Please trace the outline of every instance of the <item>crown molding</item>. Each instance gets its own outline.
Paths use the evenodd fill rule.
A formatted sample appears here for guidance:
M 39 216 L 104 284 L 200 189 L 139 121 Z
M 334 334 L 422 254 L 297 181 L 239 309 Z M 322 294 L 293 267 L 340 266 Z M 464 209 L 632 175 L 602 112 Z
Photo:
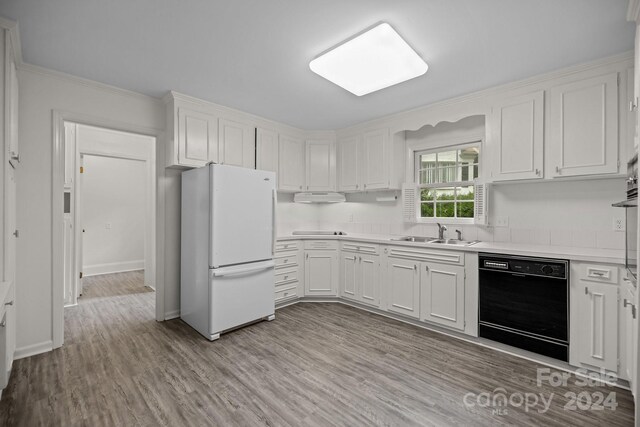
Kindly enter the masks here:
M 629 0 L 629 2 L 627 12 L 627 21 L 637 22 L 640 18 L 640 0 Z
M 624 66 L 633 67 L 634 51 L 627 51 L 622 53 L 584 63 L 563 68 L 512 82 L 507 83 L 456 97 L 446 99 L 412 109 L 399 112 L 358 123 L 335 130 L 340 134 L 347 135 L 353 130 L 377 126 L 404 119 L 411 116 L 430 113 L 437 109 L 444 109 L 467 103 L 481 102 L 489 98 L 513 91 L 524 89 L 528 87 L 565 78 L 569 78 L 574 75 L 609 66 Z
M 158 98 L 110 85 L 98 82 L 88 79 L 57 71 L 31 64 L 27 63 L 22 63 L 22 65 L 18 67 L 19 70 L 57 79 L 99 90 L 111 92 L 118 95 L 132 97 L 154 103 L 161 104 L 162 100 Z

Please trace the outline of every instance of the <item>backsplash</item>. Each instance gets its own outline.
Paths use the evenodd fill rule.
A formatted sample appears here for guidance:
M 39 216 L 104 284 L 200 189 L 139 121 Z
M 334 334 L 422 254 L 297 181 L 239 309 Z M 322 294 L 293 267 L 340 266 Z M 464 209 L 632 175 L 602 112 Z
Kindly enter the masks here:
M 623 250 L 625 233 L 613 231 L 613 218 L 624 218 L 624 210 L 610 205 L 625 198 L 624 178 L 582 181 L 560 181 L 496 185 L 492 187 L 489 203 L 490 223 L 495 224 L 497 218 L 506 219 L 509 226 L 503 227 L 450 224 L 443 222 L 448 228 L 446 236 L 456 238 L 455 229 L 462 231 L 463 239 L 490 242 L 506 242 L 541 245 L 564 246 Z M 373 193 L 347 195 L 347 202 L 327 205 L 304 205 L 293 203 L 291 195 L 285 195 L 279 203 L 279 234 L 288 234 L 292 231 L 302 229 L 341 230 L 345 232 L 384 235 L 407 235 L 438 236 L 438 227 L 434 224 L 403 224 L 400 202 L 376 202 L 376 196 L 394 194 L 387 191 L 385 194 Z

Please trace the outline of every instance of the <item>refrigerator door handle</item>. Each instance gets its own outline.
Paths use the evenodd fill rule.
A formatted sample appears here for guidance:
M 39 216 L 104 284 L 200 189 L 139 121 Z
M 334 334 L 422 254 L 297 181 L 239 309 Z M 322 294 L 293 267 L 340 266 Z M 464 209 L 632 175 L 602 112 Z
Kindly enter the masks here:
M 275 255 L 276 248 L 277 230 L 276 212 L 277 208 L 277 191 L 274 187 L 273 192 L 273 197 L 272 220 L 272 255 Z
M 273 268 L 275 264 L 273 260 L 265 261 L 264 262 L 254 263 L 237 266 L 224 267 L 211 270 L 213 277 L 221 277 L 235 275 L 245 274 L 263 270 Z

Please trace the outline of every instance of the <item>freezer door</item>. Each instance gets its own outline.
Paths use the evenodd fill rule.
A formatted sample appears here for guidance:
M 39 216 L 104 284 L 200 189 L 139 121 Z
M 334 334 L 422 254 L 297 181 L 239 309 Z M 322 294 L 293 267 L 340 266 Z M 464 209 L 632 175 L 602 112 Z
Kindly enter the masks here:
M 210 165 L 210 175 L 212 192 L 211 205 L 210 268 L 273 259 L 273 236 L 275 220 L 275 173 L 266 171 L 261 171 L 226 165 Z
M 273 315 L 275 311 L 274 284 L 274 261 L 268 261 L 210 270 L 210 335 L 215 335 L 226 330 L 240 326 Z

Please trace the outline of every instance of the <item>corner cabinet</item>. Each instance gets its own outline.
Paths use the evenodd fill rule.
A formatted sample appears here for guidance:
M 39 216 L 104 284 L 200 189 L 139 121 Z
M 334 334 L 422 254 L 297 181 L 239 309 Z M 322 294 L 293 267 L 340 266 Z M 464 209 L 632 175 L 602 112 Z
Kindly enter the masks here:
M 604 75 L 585 79 L 553 87 L 549 91 L 549 139 L 548 150 L 553 163 L 549 165 L 551 169 L 551 176 L 555 178 L 570 176 L 614 174 L 619 172 L 618 127 L 618 73 L 614 72 Z
M 338 242 L 329 240 L 311 240 L 304 242 L 305 252 L 304 270 L 305 272 L 305 296 L 337 296 L 338 292 L 339 271 L 338 250 Z
M 335 170 L 336 172 L 335 161 L 336 157 L 335 150 L 335 141 L 326 139 L 316 139 L 312 140 L 307 140 L 305 146 L 305 162 L 306 170 L 305 191 L 335 191 Z
M 292 191 L 290 192 L 302 191 L 305 187 L 305 158 L 304 141 L 300 139 L 281 134 L 279 140 L 279 182 L 278 189 L 284 191 Z
M 488 147 L 493 154 L 493 162 L 492 181 L 539 179 L 543 177 L 544 109 L 544 91 L 538 91 L 533 93 L 510 98 L 494 105 L 490 123 L 491 135 Z

